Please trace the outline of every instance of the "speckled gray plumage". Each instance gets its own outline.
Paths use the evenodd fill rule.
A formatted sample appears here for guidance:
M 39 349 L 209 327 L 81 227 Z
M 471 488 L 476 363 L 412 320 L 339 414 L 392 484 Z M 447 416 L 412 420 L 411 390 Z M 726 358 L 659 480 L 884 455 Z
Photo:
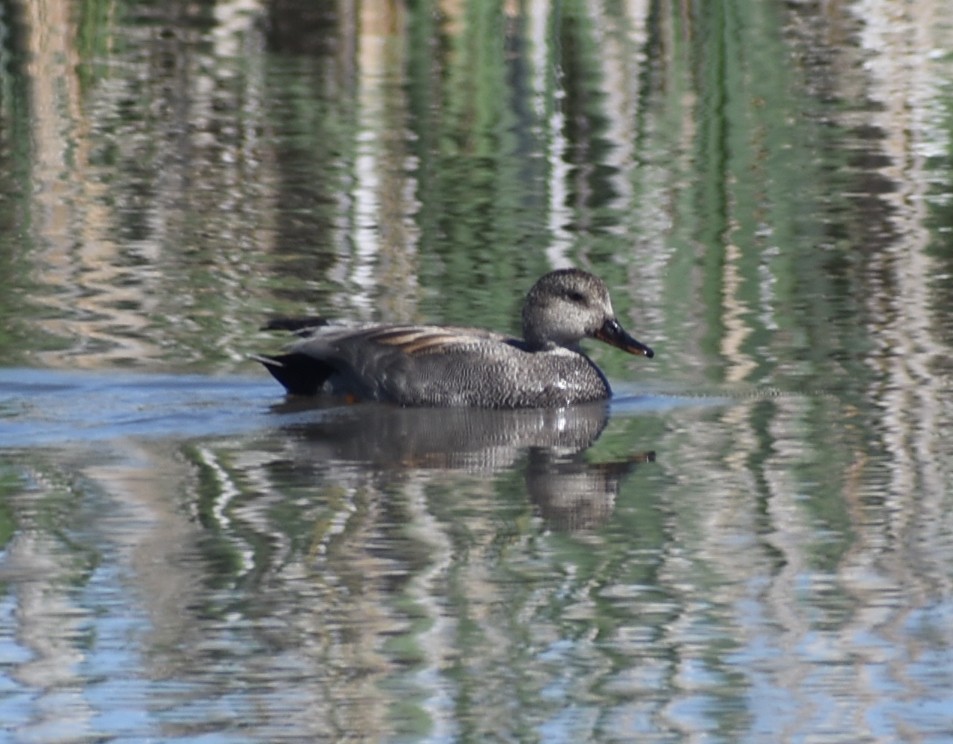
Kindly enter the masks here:
M 598 278 L 581 270 L 569 269 L 547 273 L 529 291 L 523 309 L 523 340 L 480 329 L 413 325 L 343 325 L 311 319 L 298 321 L 286 319 L 271 323 L 271 327 L 296 330 L 301 338 L 279 356 L 258 358 L 291 394 L 313 394 L 324 391 L 357 399 L 386 401 L 405 406 L 464 406 L 490 408 L 554 407 L 609 398 L 611 391 L 605 376 L 577 345 L 583 337 L 597 338 L 630 352 L 652 356 L 654 352 L 624 332 L 616 321 L 605 284 Z

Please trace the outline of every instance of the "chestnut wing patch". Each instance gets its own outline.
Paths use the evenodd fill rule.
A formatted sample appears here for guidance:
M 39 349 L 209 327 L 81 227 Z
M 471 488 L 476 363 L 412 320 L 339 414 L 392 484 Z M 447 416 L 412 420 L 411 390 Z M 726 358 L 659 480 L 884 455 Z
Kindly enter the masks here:
M 394 348 L 410 356 L 420 356 L 428 354 L 437 354 L 462 347 L 471 347 L 475 344 L 488 339 L 468 333 L 459 333 L 444 329 L 408 326 L 372 330 L 365 335 L 366 341 Z

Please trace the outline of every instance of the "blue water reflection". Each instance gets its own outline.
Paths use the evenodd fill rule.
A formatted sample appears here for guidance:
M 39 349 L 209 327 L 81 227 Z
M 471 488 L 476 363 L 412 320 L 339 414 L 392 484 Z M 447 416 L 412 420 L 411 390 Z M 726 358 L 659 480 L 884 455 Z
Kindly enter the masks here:
M 243 431 L 262 426 L 269 406 L 275 402 L 274 389 L 261 378 L 214 378 L 196 375 L 158 375 L 105 372 L 78 373 L 49 370 L 7 368 L 0 371 L 0 448 L 47 446 L 75 442 L 109 441 L 126 437 L 180 437 L 185 439 L 234 431 Z

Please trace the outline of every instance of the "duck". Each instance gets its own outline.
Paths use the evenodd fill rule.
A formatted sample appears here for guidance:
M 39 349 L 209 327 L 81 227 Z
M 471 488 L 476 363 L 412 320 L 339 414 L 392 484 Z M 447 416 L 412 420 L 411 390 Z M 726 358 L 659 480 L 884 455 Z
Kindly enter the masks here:
M 605 375 L 580 346 L 582 339 L 596 339 L 630 354 L 653 358 L 654 351 L 624 330 L 612 308 L 609 291 L 603 279 L 583 270 L 572 268 L 552 271 L 539 278 L 527 293 L 522 310 L 522 338 L 480 328 L 411 324 L 351 323 L 328 320 L 322 317 L 274 318 L 263 329 L 291 331 L 299 338 L 278 355 L 254 355 L 291 396 L 313 396 L 326 392 L 351 402 L 378 401 L 405 407 L 465 407 L 499 409 L 552 408 L 609 399 L 613 393 Z

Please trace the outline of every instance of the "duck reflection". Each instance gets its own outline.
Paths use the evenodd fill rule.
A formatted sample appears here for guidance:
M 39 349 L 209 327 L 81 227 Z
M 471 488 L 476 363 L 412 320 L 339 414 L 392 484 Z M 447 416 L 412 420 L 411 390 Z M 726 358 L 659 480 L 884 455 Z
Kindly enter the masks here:
M 584 455 L 600 437 L 608 421 L 608 406 L 603 402 L 558 409 L 527 409 L 515 410 L 398 408 L 383 404 L 369 404 L 324 410 L 319 418 L 286 426 L 286 433 L 298 451 L 292 456 L 303 463 L 320 463 L 324 466 L 363 464 L 375 472 L 444 471 L 493 474 L 522 469 L 528 495 L 548 525 L 553 529 L 572 530 L 596 526 L 610 517 L 621 483 L 639 464 L 654 461 L 654 452 L 639 452 L 611 462 L 590 463 Z M 298 400 L 283 403 L 274 410 L 284 413 L 317 407 Z

